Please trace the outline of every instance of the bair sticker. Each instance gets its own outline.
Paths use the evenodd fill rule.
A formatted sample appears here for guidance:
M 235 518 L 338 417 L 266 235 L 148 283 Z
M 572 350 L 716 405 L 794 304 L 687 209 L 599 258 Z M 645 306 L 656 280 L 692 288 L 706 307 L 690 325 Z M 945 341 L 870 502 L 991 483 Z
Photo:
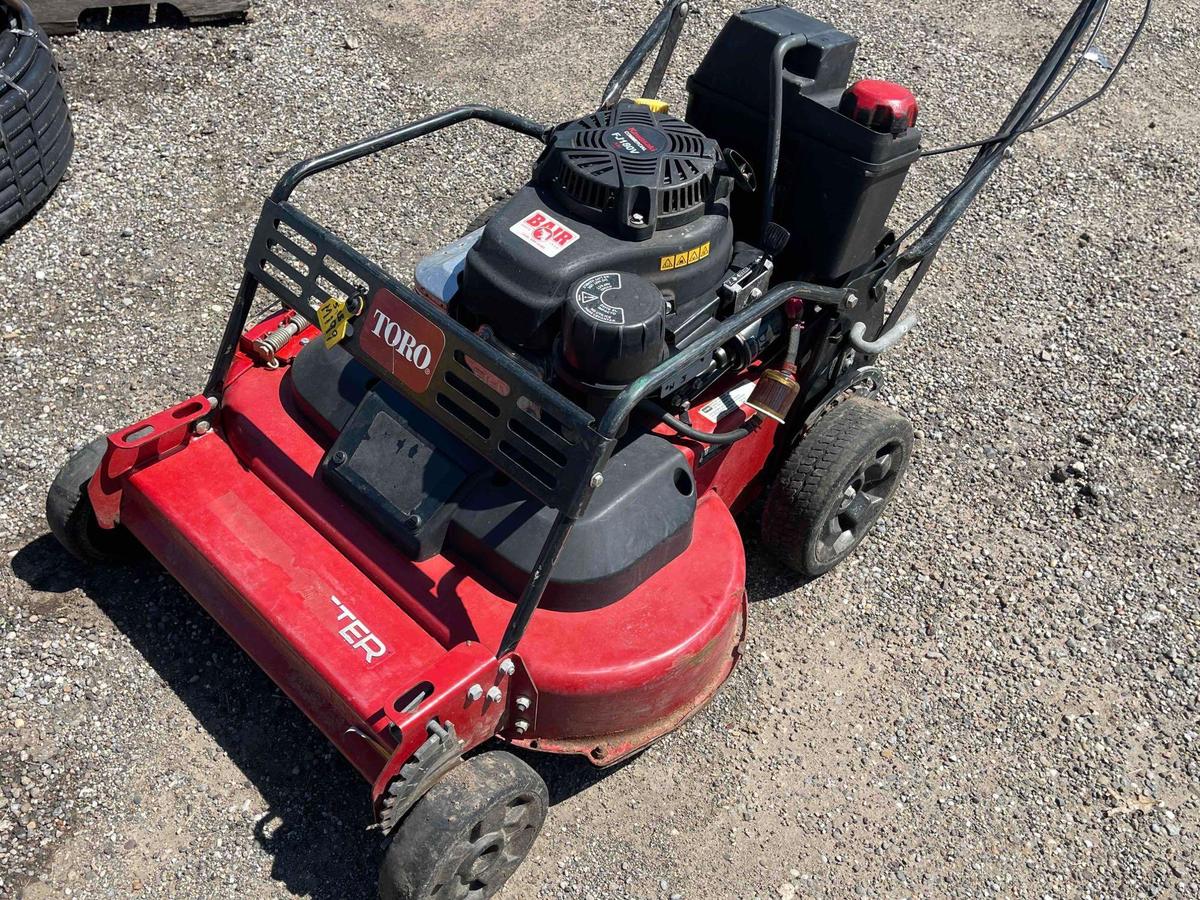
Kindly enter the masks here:
M 544 211 L 536 210 L 511 227 L 509 231 L 548 257 L 554 257 L 579 239 L 580 235 L 559 222 Z
M 362 350 L 413 392 L 422 393 L 427 389 L 445 348 L 445 336 L 440 328 L 408 304 L 386 289 L 381 288 L 376 294 L 362 322 L 355 327 L 359 330 L 359 344 Z

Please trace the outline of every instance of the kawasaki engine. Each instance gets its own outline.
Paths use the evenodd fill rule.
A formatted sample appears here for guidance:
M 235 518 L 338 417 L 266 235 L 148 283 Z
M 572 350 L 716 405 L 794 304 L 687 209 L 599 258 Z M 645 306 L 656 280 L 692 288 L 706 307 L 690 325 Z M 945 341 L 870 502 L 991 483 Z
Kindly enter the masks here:
M 735 250 L 729 202 L 735 180 L 716 143 L 685 122 L 628 99 L 555 129 L 534 168 L 534 178 L 497 211 L 479 233 L 468 237 L 460 286 L 452 297 L 439 296 L 462 322 L 493 335 L 496 341 L 544 371 L 546 377 L 590 405 L 604 401 L 702 332 L 717 314 Z

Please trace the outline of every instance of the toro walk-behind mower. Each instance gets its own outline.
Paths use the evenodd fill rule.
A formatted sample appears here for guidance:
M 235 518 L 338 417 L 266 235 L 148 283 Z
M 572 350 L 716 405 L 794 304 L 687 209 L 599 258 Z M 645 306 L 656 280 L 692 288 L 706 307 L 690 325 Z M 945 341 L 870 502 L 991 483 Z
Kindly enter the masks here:
M 1083 0 L 999 133 L 981 142 L 965 178 L 903 236 L 885 225 L 909 167 L 922 156 L 914 95 L 893 82 L 849 81 L 857 39 L 781 5 L 734 14 L 689 80 L 686 117 L 671 117 L 657 93 L 688 10 L 683 0 L 669 0 L 612 79 L 596 112 L 553 128 L 488 106 L 461 106 L 298 163 L 283 176 L 265 204 L 208 386 L 194 397 L 87 446 L 68 462 L 49 491 L 48 521 L 63 545 L 84 560 L 108 560 L 134 542 L 150 551 L 264 669 L 370 783 L 378 825 L 390 839 L 379 883 L 384 898 L 487 898 L 527 855 L 547 812 L 547 789 L 533 769 L 495 743 L 616 764 L 678 726 L 709 700 L 735 666 L 746 627 L 745 556 L 734 514 L 765 491 L 761 541 L 802 576 L 818 576 L 845 558 L 873 527 L 909 464 L 913 431 L 903 418 L 871 399 L 881 385 L 876 360 L 913 326 L 908 304 L 942 241 L 1019 135 L 1041 125 L 1104 14 L 1105 0 Z M 300 211 L 289 198 L 305 178 L 471 119 L 527 135 L 539 150 L 531 180 L 459 239 L 420 261 L 410 288 Z M 283 307 L 247 330 L 248 311 L 261 290 Z M 629 100 L 626 86 L 658 47 L 645 91 Z

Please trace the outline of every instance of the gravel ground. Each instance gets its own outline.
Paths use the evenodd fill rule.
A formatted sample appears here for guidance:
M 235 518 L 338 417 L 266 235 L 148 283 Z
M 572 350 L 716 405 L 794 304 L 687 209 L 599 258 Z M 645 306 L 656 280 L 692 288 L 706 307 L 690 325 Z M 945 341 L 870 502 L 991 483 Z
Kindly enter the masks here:
M 891 403 L 913 419 L 919 440 L 908 484 L 870 544 L 836 572 L 802 587 L 759 551 L 748 526 L 752 610 L 745 660 L 715 702 L 682 730 L 606 777 L 573 760 L 538 760 L 555 800 L 545 831 L 504 897 L 1085 896 L 1200 896 L 1200 805 L 1197 522 L 1200 126 L 1181 96 L 1194 87 L 1200 6 L 1164 2 L 1140 52 L 1103 107 L 1027 139 L 944 252 L 923 293 L 924 324 L 888 361 Z M 46 486 L 72 446 L 187 396 L 203 381 L 260 201 L 284 166 L 317 148 L 467 99 L 499 103 L 550 121 L 587 111 L 650 12 L 644 3 L 263 0 L 243 27 L 94 32 L 57 40 L 80 142 L 68 179 L 37 218 L 1 246 L 0 540 L 9 561 L 0 582 L 0 895 L 46 897 L 371 897 L 379 853 L 363 785 L 299 713 L 157 566 L 91 570 L 69 561 L 46 534 L 41 511 Z M 865 37 L 857 73 L 897 78 L 916 87 L 931 146 L 987 133 L 1069 11 L 1070 2 L 928 0 L 891 4 L 815 0 L 803 7 Z M 304 204 L 397 272 L 459 229 L 528 168 L 530 145 L 471 126 L 306 189 Z M 915 172 L 898 216 L 920 213 L 962 160 L 938 159 Z M 733 4 L 706 3 L 681 45 L 678 72 L 693 66 Z M 1111 22 L 1125 24 L 1137 10 L 1120 1 Z M 683 101 L 678 77 L 666 95 Z

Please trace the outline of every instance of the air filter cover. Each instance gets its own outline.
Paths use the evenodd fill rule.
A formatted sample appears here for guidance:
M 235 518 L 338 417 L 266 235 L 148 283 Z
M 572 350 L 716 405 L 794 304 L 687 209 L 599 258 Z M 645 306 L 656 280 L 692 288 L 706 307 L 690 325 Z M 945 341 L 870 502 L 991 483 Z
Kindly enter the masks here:
M 686 225 L 704 214 L 718 186 L 715 171 L 721 155 L 718 145 L 686 122 L 628 100 L 621 100 L 612 109 L 604 109 L 555 130 L 535 168 L 535 183 L 549 190 L 570 214 L 599 227 L 609 226 L 613 234 L 626 239 L 645 240 L 658 230 Z
M 642 277 L 628 272 L 606 272 L 586 276 L 572 286 L 564 314 L 563 353 L 566 361 L 577 376 L 593 384 L 626 385 L 653 368 L 665 357 L 665 300 L 659 289 Z

